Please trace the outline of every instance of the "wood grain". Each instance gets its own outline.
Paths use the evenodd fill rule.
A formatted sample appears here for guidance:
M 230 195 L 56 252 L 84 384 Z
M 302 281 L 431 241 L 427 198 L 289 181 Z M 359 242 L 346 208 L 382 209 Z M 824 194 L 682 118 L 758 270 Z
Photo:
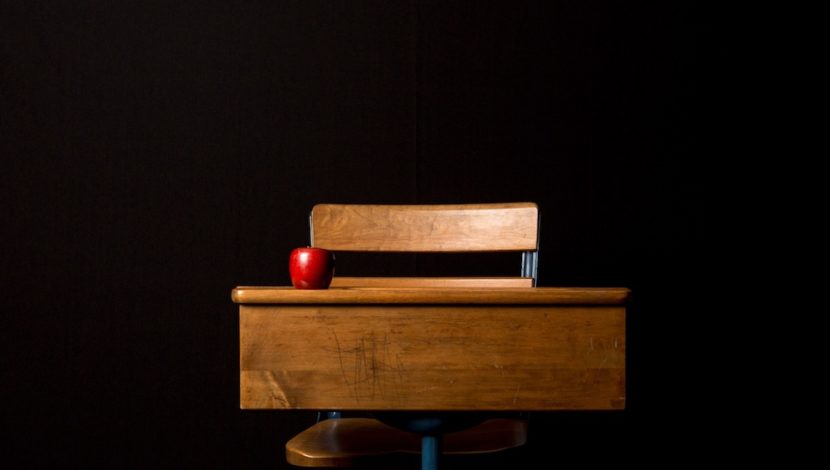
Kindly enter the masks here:
M 335 276 L 332 281 L 331 288 L 376 287 L 409 288 L 468 288 L 472 287 L 489 288 L 528 288 L 533 287 L 533 279 L 522 277 L 341 277 Z
M 379 287 L 331 288 L 323 290 L 302 290 L 289 287 L 266 287 L 240 286 L 233 290 L 231 296 L 234 302 L 242 304 L 548 304 L 552 305 L 563 304 L 579 305 L 596 304 L 618 305 L 623 303 L 629 295 L 629 290 L 625 288 L 576 288 L 554 287 L 530 288 L 445 288 L 433 287 L 417 288 L 397 287 L 393 288 Z
M 252 409 L 429 410 L 518 410 L 613 409 L 625 407 L 625 308 L 619 305 L 414 305 L 398 304 L 376 305 L 246 305 L 240 305 L 241 408 Z
M 372 456 L 372 463 L 378 463 L 375 457 L 382 455 L 397 453 L 420 453 L 420 439 L 418 435 L 402 431 L 370 418 L 344 418 L 321 421 L 292 438 L 286 445 L 286 459 L 292 465 L 308 467 L 336 467 L 351 466 L 361 463 L 365 456 Z M 527 439 L 527 421 L 515 419 L 491 419 L 467 430 L 446 434 L 443 439 L 443 453 L 448 454 L 467 454 L 493 452 L 523 445 Z
M 247 409 L 301 409 L 447 411 L 597 410 L 625 408 L 625 302 L 630 292 L 623 288 L 534 288 L 532 278 L 335 278 L 330 289 L 313 291 L 281 287 L 236 287 L 231 296 L 240 306 L 240 406 Z M 310 219 L 312 246 L 338 251 L 427 252 L 538 251 L 539 209 L 532 203 L 464 205 L 348 205 L 322 204 L 314 207 Z M 359 456 L 418 450 L 418 437 L 387 427 L 376 420 L 346 419 L 321 422 L 292 439 L 285 448 L 291 464 L 306 466 L 338 466 L 353 463 Z M 525 442 L 526 422 L 505 422 L 483 434 L 469 431 L 455 433 L 455 445 L 484 453 L 518 445 Z M 448 435 L 445 451 L 454 452 L 452 441 Z
M 538 207 L 532 203 L 508 203 L 502 204 L 441 205 L 373 205 L 321 204 L 314 206 L 311 216 L 311 238 L 313 246 L 338 251 L 423 252 L 463 252 L 536 250 L 538 245 Z

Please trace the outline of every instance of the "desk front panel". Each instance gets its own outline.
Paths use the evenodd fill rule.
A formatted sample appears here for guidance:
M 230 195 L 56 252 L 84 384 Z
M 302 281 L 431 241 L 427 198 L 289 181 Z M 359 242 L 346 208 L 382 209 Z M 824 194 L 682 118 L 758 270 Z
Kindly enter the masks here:
M 241 405 L 243 409 L 426 410 L 588 410 L 619 409 L 625 407 L 625 308 L 621 305 L 261 305 L 241 304 L 240 309 L 240 343 Z

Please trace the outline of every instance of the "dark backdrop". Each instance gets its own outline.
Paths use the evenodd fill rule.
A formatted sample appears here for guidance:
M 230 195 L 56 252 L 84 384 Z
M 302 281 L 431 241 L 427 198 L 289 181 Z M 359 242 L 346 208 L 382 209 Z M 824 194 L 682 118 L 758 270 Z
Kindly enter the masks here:
M 694 269 L 702 255 L 704 219 L 700 125 L 701 77 L 697 42 L 708 30 L 687 2 L 451 2 L 435 1 L 121 2 L 1 1 L 0 6 L 0 111 L 2 274 L 2 417 L 7 453 L 33 466 L 196 467 L 282 468 L 282 443 L 313 421 L 311 413 L 239 411 L 236 307 L 228 297 L 233 286 L 289 284 L 285 260 L 291 248 L 307 243 L 307 212 L 318 202 L 409 203 L 536 201 L 542 210 L 541 285 L 627 286 L 633 289 L 629 327 L 629 404 L 625 413 L 571 413 L 535 416 L 529 446 L 485 461 L 525 467 L 530 458 L 555 450 L 560 458 L 643 460 L 673 424 L 687 420 L 692 368 L 687 360 Z M 392 270 L 374 259 L 353 269 Z M 415 267 L 441 269 L 440 262 L 415 263 Z M 466 273 L 477 274 L 484 265 L 473 261 Z

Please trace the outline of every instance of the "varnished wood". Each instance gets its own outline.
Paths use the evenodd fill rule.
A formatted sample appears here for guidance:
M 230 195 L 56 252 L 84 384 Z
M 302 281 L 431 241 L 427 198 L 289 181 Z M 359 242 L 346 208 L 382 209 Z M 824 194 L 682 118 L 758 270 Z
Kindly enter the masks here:
M 334 276 L 330 287 L 337 288 L 370 287 L 415 288 L 468 288 L 473 287 L 494 288 L 528 288 L 533 287 L 533 278 L 517 277 L 342 277 Z
M 510 203 L 506 204 L 436 205 L 362 205 L 320 204 L 313 207 L 311 218 L 312 246 L 337 251 L 428 252 L 520 251 L 527 250 L 536 250 L 538 245 L 538 207 L 532 203 Z
M 396 287 L 376 287 L 332 288 L 324 290 L 303 290 L 290 287 L 262 287 L 240 286 L 233 290 L 232 297 L 234 302 L 242 304 L 433 304 L 500 304 L 601 305 L 621 305 L 627 298 L 630 290 L 623 288 L 561 288 L 555 287 L 533 288 L 487 288 L 483 287 L 453 288 L 426 287 L 422 288 Z
M 241 408 L 260 409 L 421 410 L 584 410 L 617 409 L 625 406 L 625 310 L 623 305 L 479 305 L 468 303 L 452 305 L 416 304 L 267 305 L 246 304 L 240 305 Z
M 324 420 L 307 429 L 294 437 L 286 445 L 286 455 L 288 462 L 294 465 L 308 467 L 333 467 L 350 466 L 360 463 L 365 456 L 376 456 L 397 453 L 420 453 L 420 439 L 418 435 L 402 431 L 384 424 L 377 420 L 368 418 L 344 418 L 333 420 Z M 493 452 L 523 445 L 527 438 L 527 421 L 518 419 L 491 419 L 464 431 L 445 434 L 443 442 L 444 454 L 467 454 Z
M 307 291 L 276 287 L 238 287 L 231 295 L 240 306 L 241 408 L 284 409 L 483 411 L 620 409 L 625 407 L 625 304 L 629 290 L 621 288 L 534 288 L 531 278 L 336 278 L 329 290 Z M 425 206 L 317 205 L 311 213 L 311 245 L 336 251 L 423 252 L 534 251 L 538 249 L 538 208 L 533 203 Z M 288 461 L 301 466 L 337 466 L 353 464 L 359 456 L 418 450 L 418 438 L 369 419 L 364 422 L 346 419 L 320 423 L 291 440 L 286 447 Z M 503 422 L 489 430 L 490 438 L 473 429 L 446 436 L 445 451 L 454 453 L 458 448 L 492 451 L 523 444 L 527 425 Z

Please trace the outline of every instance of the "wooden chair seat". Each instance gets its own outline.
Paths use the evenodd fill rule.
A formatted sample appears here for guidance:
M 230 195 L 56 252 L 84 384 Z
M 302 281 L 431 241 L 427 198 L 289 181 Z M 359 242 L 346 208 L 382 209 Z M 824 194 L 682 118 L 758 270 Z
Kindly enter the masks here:
M 371 418 L 342 418 L 324 420 L 307 429 L 294 437 L 286 445 L 286 457 L 289 464 L 306 467 L 345 467 L 358 464 L 367 459 L 385 455 L 401 453 L 420 453 L 422 443 L 418 434 L 402 431 Z M 527 421 L 520 419 L 500 419 L 491 419 L 469 429 L 445 434 L 443 442 L 443 453 L 448 454 L 469 454 L 495 452 L 523 445 L 527 438 Z

